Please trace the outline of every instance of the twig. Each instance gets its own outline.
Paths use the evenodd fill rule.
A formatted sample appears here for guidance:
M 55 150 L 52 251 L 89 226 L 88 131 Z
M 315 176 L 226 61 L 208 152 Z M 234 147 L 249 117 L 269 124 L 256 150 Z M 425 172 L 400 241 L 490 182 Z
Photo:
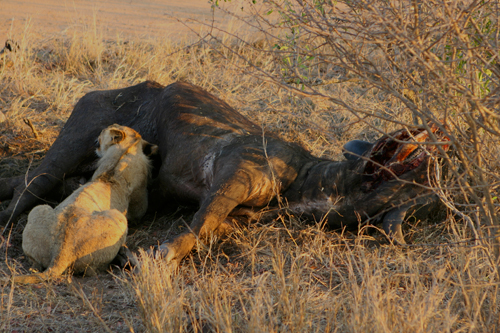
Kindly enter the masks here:
M 39 139 L 39 137 L 38 133 L 35 128 L 30 119 L 25 118 L 24 120 L 23 118 L 24 123 L 28 125 L 31 129 L 34 135 L 35 139 Z

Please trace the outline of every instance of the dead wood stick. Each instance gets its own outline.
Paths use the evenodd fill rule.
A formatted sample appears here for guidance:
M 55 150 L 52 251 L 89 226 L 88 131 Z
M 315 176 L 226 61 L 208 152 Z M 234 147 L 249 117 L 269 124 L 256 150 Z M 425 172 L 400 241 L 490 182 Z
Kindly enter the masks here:
M 24 123 L 28 125 L 31 129 L 34 135 L 35 139 L 39 139 L 39 137 L 38 133 L 35 128 L 31 121 L 32 120 L 30 120 L 26 118 L 22 120 L 24 121 Z

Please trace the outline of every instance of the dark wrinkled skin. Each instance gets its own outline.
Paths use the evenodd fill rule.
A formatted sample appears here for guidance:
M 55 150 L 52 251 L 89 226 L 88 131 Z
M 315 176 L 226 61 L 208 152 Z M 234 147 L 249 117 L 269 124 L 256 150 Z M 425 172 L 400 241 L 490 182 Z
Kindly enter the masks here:
M 168 260 L 176 263 L 191 251 L 198 238 L 223 229 L 225 220 L 229 215 L 246 207 L 256 211 L 263 207 L 277 203 L 277 192 L 282 203 L 287 203 L 288 209 L 304 217 L 318 221 L 324 219 L 331 228 L 356 228 L 367 219 L 386 214 L 384 229 L 400 242 L 404 242 L 401 230 L 401 222 L 407 209 L 429 194 L 421 187 L 396 180 L 385 181 L 372 191 L 361 191 L 366 157 L 337 162 L 314 157 L 299 145 L 286 142 L 267 132 L 263 138 L 261 126 L 254 124 L 224 102 L 198 87 L 185 83 L 175 83 L 166 87 L 154 82 L 145 82 L 135 86 L 116 90 L 91 92 L 81 98 L 57 139 L 38 168 L 29 173 L 27 192 L 24 183 L 24 176 L 0 180 L 0 200 L 12 199 L 8 208 L 0 213 L 0 225 L 5 225 L 9 219 L 14 219 L 22 212 L 32 207 L 49 194 L 65 179 L 93 173 L 95 142 L 101 130 L 115 123 L 134 128 L 147 141 L 158 145 L 161 163 L 156 181 L 167 196 L 198 203 L 199 207 L 188 230 L 159 247 L 160 252 Z M 425 174 L 426 163 L 399 177 L 411 182 Z M 370 155 L 370 145 L 364 156 Z

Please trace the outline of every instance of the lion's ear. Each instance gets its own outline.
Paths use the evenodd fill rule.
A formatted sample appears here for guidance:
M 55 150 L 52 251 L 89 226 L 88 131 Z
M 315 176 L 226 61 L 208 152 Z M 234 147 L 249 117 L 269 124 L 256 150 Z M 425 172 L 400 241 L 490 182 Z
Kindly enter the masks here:
M 117 129 L 110 129 L 110 133 L 111 139 L 114 144 L 117 144 L 124 140 L 126 136 L 125 132 L 121 130 Z
M 144 140 L 142 140 L 142 143 L 143 153 L 147 156 L 155 155 L 158 151 L 158 146 L 150 143 Z

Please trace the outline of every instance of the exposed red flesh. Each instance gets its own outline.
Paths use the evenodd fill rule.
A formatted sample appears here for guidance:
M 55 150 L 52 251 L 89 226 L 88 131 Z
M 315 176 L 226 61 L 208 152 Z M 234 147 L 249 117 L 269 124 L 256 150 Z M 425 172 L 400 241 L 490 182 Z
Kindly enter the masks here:
M 365 168 L 365 174 L 368 178 L 363 187 L 365 191 L 375 188 L 383 181 L 391 180 L 415 169 L 423 163 L 427 163 L 429 160 L 430 153 L 437 151 L 436 145 L 422 143 L 430 141 L 429 133 L 424 129 L 411 129 L 413 130 L 402 129 L 383 137 L 376 142 L 371 152 L 370 159 Z M 431 130 L 440 141 L 449 141 L 449 139 L 441 132 L 437 126 L 429 124 Z M 428 177 L 419 177 L 418 182 L 426 181 Z M 444 145 L 443 147 L 446 151 L 449 145 Z

